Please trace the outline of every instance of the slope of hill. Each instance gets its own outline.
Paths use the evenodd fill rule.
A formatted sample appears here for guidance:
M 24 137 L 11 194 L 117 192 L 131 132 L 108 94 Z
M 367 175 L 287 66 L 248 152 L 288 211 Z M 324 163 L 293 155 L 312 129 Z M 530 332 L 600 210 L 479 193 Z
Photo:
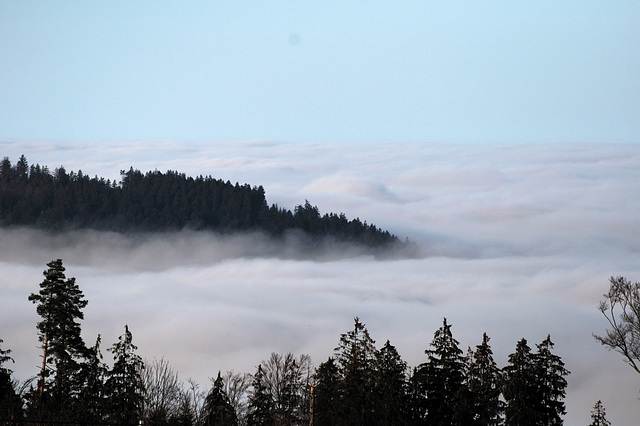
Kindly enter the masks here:
M 138 170 L 121 171 L 121 182 L 116 182 L 96 177 L 90 178 L 81 172 L 67 172 L 63 166 L 52 171 L 37 164 L 29 166 L 24 154 L 14 166 L 6 156 L 0 164 L 0 226 L 28 226 L 57 231 L 87 228 L 120 232 L 148 232 L 173 231 L 182 229 L 209 230 L 224 233 L 247 231 L 261 231 L 276 238 L 290 231 L 301 231 L 313 241 L 324 238 L 332 238 L 340 242 L 358 243 L 367 247 L 386 248 L 404 245 L 396 236 L 358 218 L 349 220 L 345 215 L 332 213 L 321 215 L 318 209 L 307 201 L 302 205 L 296 206 L 293 212 L 275 205 L 268 206 L 263 186 L 240 185 L 207 176 L 187 177 L 184 173 L 151 171 L 144 174 Z

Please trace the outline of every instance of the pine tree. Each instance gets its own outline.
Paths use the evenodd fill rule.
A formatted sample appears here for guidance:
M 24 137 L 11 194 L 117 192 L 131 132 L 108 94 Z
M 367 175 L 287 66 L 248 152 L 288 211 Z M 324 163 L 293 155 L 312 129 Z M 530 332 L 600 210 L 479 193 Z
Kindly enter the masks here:
M 144 394 L 142 373 L 144 368 L 144 364 L 141 357 L 135 353 L 137 347 L 132 343 L 133 337 L 126 324 L 125 331 L 108 351 L 113 353 L 114 365 L 108 373 L 105 387 L 109 410 L 109 421 L 116 423 L 138 423 L 140 418 Z
M 219 371 L 217 377 L 214 382 L 213 387 L 206 398 L 205 407 L 206 412 L 207 426 L 236 426 L 238 423 L 236 412 L 231 404 L 228 396 L 224 389 L 224 382 Z
M 258 365 L 258 367 L 252 383 L 252 391 L 249 398 L 249 411 L 247 419 L 247 424 L 250 426 L 270 426 L 274 424 L 273 407 L 273 397 L 266 385 L 263 371 L 261 365 Z
M 421 416 L 424 424 L 435 425 L 451 425 L 462 424 L 458 410 L 464 407 L 462 397 L 464 393 L 464 361 L 461 350 L 458 346 L 458 341 L 452 337 L 451 326 L 444 317 L 442 327 L 437 330 L 431 343 L 432 349 L 424 350 L 428 357 L 427 362 L 420 365 L 414 375 L 419 394 L 419 399 L 422 412 Z
M 536 374 L 534 360 L 527 342 L 523 337 L 517 344 L 515 352 L 508 356 L 508 365 L 503 368 L 504 379 L 503 390 L 503 396 L 506 402 L 505 415 L 505 426 L 530 426 L 540 425 L 541 415 L 536 409 L 539 404 L 539 398 L 536 379 Z
M 490 338 L 483 332 L 483 339 L 481 344 L 476 346 L 476 350 L 470 356 L 467 374 L 467 384 L 471 398 L 472 421 L 474 425 L 499 425 L 501 421 L 502 404 L 499 398 L 501 391 L 501 373 L 494 360 L 492 350 L 489 344 Z
M 536 345 L 538 350 L 533 357 L 536 378 L 536 382 L 538 387 L 538 400 L 537 409 L 541 414 L 542 420 L 541 424 L 546 425 L 559 425 L 563 424 L 562 415 L 566 414 L 565 406 L 563 399 L 566 393 L 567 380 L 563 377 L 571 373 L 564 367 L 564 364 L 559 356 L 553 354 L 551 351 L 554 345 L 548 335 L 544 341 Z
M 356 316 L 353 330 L 341 335 L 339 346 L 335 348 L 336 354 L 336 359 L 342 378 L 341 394 L 342 398 L 340 410 L 342 418 L 342 422 L 346 425 L 369 425 L 374 424 L 374 392 L 375 366 L 377 354 L 374 341 L 363 323 Z
M 599 399 L 594 406 L 591 412 L 591 417 L 592 421 L 588 426 L 610 426 L 611 424 L 606 418 L 605 408 Z
M 38 383 L 38 392 L 35 403 L 39 412 L 36 416 L 40 419 L 59 420 L 69 420 L 69 410 L 79 395 L 82 386 L 79 376 L 82 361 L 89 355 L 81 336 L 81 327 L 78 321 L 84 319 L 82 310 L 88 303 L 73 278 L 66 279 L 61 258 L 47 263 L 48 269 L 43 272 L 45 279 L 40 285 L 40 291 L 30 295 L 28 299 L 37 305 L 36 311 L 42 320 L 37 323 L 38 336 L 43 352 L 43 360 Z

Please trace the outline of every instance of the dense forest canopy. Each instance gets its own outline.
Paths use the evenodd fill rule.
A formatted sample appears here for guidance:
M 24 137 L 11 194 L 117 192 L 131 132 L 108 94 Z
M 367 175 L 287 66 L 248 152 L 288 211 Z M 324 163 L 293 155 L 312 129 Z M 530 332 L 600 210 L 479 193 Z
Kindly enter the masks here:
M 242 185 L 207 176 L 190 177 L 176 171 L 160 172 L 156 170 L 145 173 L 132 169 L 122 170 L 120 182 L 97 177 L 91 178 L 81 172 L 68 171 L 62 166 L 51 172 L 47 166 L 30 165 L 23 154 L 15 165 L 6 156 L 0 165 L 0 226 L 32 226 L 57 231 L 84 228 L 122 232 L 171 231 L 183 229 L 208 230 L 224 233 L 243 231 L 261 231 L 275 237 L 282 236 L 291 231 L 301 231 L 315 242 L 320 238 L 332 238 L 340 242 L 358 243 L 367 247 L 386 248 L 404 246 L 396 236 L 358 218 L 349 220 L 344 214 L 329 213 L 321 215 L 318 208 L 307 201 L 302 205 L 296 206 L 293 212 L 275 204 L 268 206 L 263 186 Z

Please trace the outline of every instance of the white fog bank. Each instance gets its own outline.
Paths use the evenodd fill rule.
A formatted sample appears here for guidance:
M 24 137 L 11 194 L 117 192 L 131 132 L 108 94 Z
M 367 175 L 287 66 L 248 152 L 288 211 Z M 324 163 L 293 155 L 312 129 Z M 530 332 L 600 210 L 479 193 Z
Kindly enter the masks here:
M 354 316 L 361 318 L 380 347 L 388 338 L 410 365 L 418 365 L 444 315 L 463 349 L 480 343 L 483 331 L 489 335 L 498 365 L 503 366 L 520 338 L 525 337 L 532 348 L 550 333 L 556 351 L 569 368 L 566 425 L 588 425 L 590 408 L 601 398 L 613 425 L 638 423 L 640 378 L 615 354 L 598 345 L 591 333 L 603 333 L 606 322 L 596 308 L 613 274 L 640 281 L 640 221 L 640 145 L 500 145 L 288 143 L 256 141 L 202 144 L 159 143 L 105 144 L 92 147 L 82 143 L 66 144 L 64 151 L 55 143 L 0 141 L 0 154 L 14 161 L 23 153 L 30 162 L 114 179 L 122 169 L 171 170 L 264 186 L 268 202 L 290 209 L 307 199 L 323 213 L 330 211 L 356 217 L 418 243 L 424 255 L 420 258 L 383 260 L 351 251 L 318 259 L 273 254 L 273 243 L 258 234 L 222 238 L 209 233 L 178 232 L 139 239 L 112 233 L 77 232 L 55 237 L 29 229 L 0 230 L 0 336 L 16 361 L 11 367 L 21 379 L 37 374 L 39 360 L 35 307 L 26 297 L 37 290 L 48 261 L 60 257 L 88 299 L 82 333 L 88 343 L 100 332 L 105 349 L 115 341 L 127 323 L 141 354 L 148 359 L 165 357 L 184 379 L 192 377 L 205 387 L 218 370 L 254 371 L 255 366 L 272 352 L 310 353 L 316 366 L 332 354 L 341 334 L 351 329 Z

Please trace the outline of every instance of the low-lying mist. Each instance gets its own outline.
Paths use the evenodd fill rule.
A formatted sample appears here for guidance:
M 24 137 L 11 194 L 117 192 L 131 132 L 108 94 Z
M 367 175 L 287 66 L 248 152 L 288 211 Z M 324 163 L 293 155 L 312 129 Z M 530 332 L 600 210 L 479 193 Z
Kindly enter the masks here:
M 63 232 L 54 232 L 27 227 L 0 228 L 0 240 L 12 247 L 3 254 L 3 261 L 39 263 L 50 257 L 72 260 L 74 264 L 124 271 L 160 271 L 179 266 L 183 267 L 208 265 L 232 259 L 253 259 L 257 258 L 325 262 L 362 257 L 371 257 L 380 260 L 420 257 L 420 250 L 416 244 L 408 243 L 380 248 L 365 246 L 361 244 L 338 241 L 330 237 L 322 238 L 312 238 L 299 231 L 289 231 L 279 238 L 260 232 L 241 232 L 221 234 L 210 231 L 185 230 L 168 232 L 119 233 L 87 229 L 79 229 Z
M 68 277 L 74 277 L 89 302 L 82 325 L 84 340 L 90 345 L 100 332 L 104 349 L 114 343 L 128 323 L 141 355 L 148 359 L 164 357 L 183 379 L 193 377 L 205 388 L 220 369 L 252 373 L 259 362 L 273 353 L 309 354 L 316 366 L 327 359 L 358 315 L 380 347 L 388 338 L 411 367 L 423 362 L 434 332 L 446 317 L 463 351 L 480 343 L 483 331 L 488 333 L 498 366 L 504 366 L 522 336 L 533 346 L 551 335 L 555 352 L 569 368 L 566 425 L 587 424 L 593 403 L 601 399 L 613 424 L 637 423 L 639 379 L 616 353 L 605 350 L 591 335 L 604 333 L 606 322 L 596 307 L 612 275 L 622 275 L 633 281 L 640 280 L 640 228 L 637 216 L 640 206 L 640 152 L 637 145 L 549 145 L 350 144 L 218 143 L 200 145 L 136 143 L 129 146 L 84 147 L 81 143 L 58 152 L 54 143 L 45 151 L 36 144 L 0 143 L 6 155 L 16 159 L 23 152 L 31 161 L 104 176 L 132 165 L 141 170 L 177 170 L 193 176 L 204 174 L 264 186 L 268 201 L 290 209 L 307 198 L 323 212 L 343 212 L 350 218 L 360 218 L 416 243 L 419 255 L 382 257 L 355 247 L 328 242 L 315 246 L 296 234 L 277 242 L 259 234 L 225 235 L 188 231 L 159 234 L 121 234 L 86 230 L 55 234 L 24 228 L 0 230 L 0 336 L 16 361 L 9 366 L 21 380 L 36 374 L 40 363 L 36 331 L 37 313 L 27 297 L 37 290 L 48 261 L 61 257 Z

